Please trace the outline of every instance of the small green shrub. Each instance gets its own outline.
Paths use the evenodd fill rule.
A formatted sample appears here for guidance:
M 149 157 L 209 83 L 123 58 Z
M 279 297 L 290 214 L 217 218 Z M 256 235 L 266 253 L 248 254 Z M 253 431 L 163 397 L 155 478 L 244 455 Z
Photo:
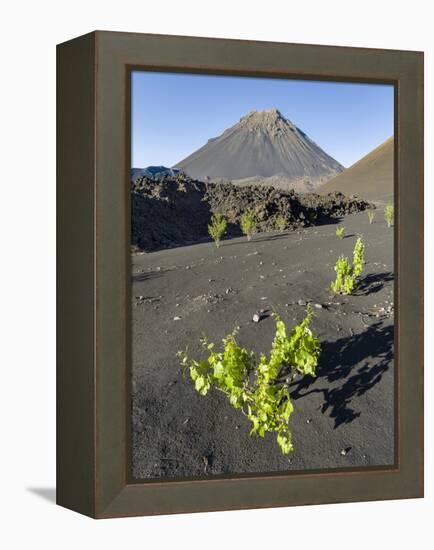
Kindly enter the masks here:
M 373 211 L 369 210 L 368 209 L 367 214 L 369 221 L 369 223 L 372 224 L 374 220 L 375 216 L 375 213 Z
M 343 226 L 341 226 L 336 228 L 336 232 L 335 232 L 337 237 L 343 239 L 345 232 L 345 227 Z
M 287 227 L 287 219 L 282 215 L 280 215 L 276 217 L 275 222 L 275 226 L 277 230 L 283 232 Z
M 362 237 L 359 236 L 355 244 L 353 251 L 353 276 L 356 278 L 360 277 L 363 271 L 364 262 L 364 258 L 365 248 Z
M 394 207 L 392 203 L 388 203 L 384 209 L 384 217 L 388 227 L 390 228 L 392 225 L 394 221 Z
M 242 214 L 240 218 L 240 224 L 242 232 L 246 235 L 248 240 L 250 241 L 252 237 L 257 231 L 257 225 L 255 217 L 252 211 L 249 210 Z
M 218 213 L 214 213 L 211 218 L 211 222 L 208 226 L 208 230 L 209 234 L 213 239 L 215 243 L 217 248 L 220 246 L 221 237 L 225 234 L 227 226 L 227 221 L 222 215 Z
M 355 280 L 353 276 L 352 268 L 348 259 L 348 258 L 343 255 L 341 255 L 338 259 L 334 268 L 336 274 L 336 278 L 334 282 L 332 282 L 331 287 L 333 293 L 338 294 L 351 294 L 354 288 L 355 284 Z
M 283 366 L 304 375 L 315 376 L 320 352 L 320 343 L 309 327 L 314 313 L 309 307 L 305 319 L 293 328 L 289 336 L 284 322 L 275 313 L 276 329 L 269 358 L 262 354 L 258 363 L 253 352 L 239 346 L 236 340 L 237 330 L 223 339 L 223 351 L 214 351 L 214 345 L 204 338 L 200 341 L 209 354 L 206 360 L 191 359 L 186 352 L 178 352 L 182 365 L 188 369 L 196 390 L 203 396 L 212 388 L 222 391 L 228 398 L 231 405 L 242 412 L 252 423 L 250 435 L 264 436 L 267 431 L 277 433 L 277 442 L 283 454 L 287 454 L 293 450 L 292 437 L 288 422 L 293 409 L 287 384 L 278 379 Z
M 364 260 L 364 255 L 365 249 L 362 237 L 358 237 L 353 250 L 353 264 L 351 265 L 347 257 L 341 255 L 338 259 L 334 268 L 336 275 L 336 279 L 331 285 L 332 292 L 336 294 L 343 294 L 347 295 L 352 293 L 356 286 L 357 280 L 363 272 Z

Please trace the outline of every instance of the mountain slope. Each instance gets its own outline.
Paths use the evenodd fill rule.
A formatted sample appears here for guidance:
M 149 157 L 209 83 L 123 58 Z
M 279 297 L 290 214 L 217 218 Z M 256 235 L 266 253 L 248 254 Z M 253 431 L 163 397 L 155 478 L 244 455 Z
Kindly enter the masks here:
M 389 200 L 393 197 L 394 179 L 394 141 L 392 136 L 379 146 L 339 175 L 317 189 L 317 193 L 324 194 L 335 191 L 339 191 L 347 195 L 357 194 L 364 199 L 382 201 Z
M 210 140 L 202 147 L 183 160 L 176 164 L 174 168 L 181 169 L 193 178 L 204 180 L 208 178 L 212 181 L 254 178 L 259 181 L 265 178 L 277 176 L 288 182 L 305 182 L 313 188 L 327 181 L 343 170 L 342 166 L 325 152 L 289 120 L 285 119 L 277 109 L 259 112 L 253 111 L 241 118 L 239 122 L 226 130 L 219 136 Z

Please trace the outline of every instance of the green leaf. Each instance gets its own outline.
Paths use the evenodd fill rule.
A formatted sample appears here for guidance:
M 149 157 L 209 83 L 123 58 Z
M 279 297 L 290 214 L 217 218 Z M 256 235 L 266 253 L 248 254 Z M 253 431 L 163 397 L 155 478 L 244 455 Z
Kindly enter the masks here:
M 199 376 L 196 379 L 195 383 L 195 387 L 197 391 L 200 391 L 205 385 L 205 381 L 203 377 Z
M 222 363 L 220 362 L 219 362 L 214 365 L 214 375 L 216 378 L 220 378 L 224 375 L 225 371 L 225 369 Z

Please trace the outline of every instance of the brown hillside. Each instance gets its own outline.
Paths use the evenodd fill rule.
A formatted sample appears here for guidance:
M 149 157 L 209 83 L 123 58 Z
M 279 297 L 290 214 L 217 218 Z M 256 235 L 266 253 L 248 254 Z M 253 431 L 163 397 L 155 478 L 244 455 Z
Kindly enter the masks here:
M 324 194 L 335 191 L 340 191 L 347 195 L 356 194 L 363 198 L 373 201 L 378 201 L 383 202 L 393 198 L 394 164 L 394 142 L 392 136 L 378 147 L 343 172 L 320 187 L 316 191 L 317 193 Z

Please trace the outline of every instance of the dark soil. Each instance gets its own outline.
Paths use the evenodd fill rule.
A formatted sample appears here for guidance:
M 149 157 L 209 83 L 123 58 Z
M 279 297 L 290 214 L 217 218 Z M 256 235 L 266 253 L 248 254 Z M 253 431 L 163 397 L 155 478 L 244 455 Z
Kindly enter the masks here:
M 394 461 L 393 276 L 393 231 L 380 219 L 369 225 L 366 212 L 346 216 L 341 222 L 346 228 L 347 238 L 337 239 L 333 224 L 301 228 L 283 233 L 262 233 L 249 242 L 243 237 L 223 241 L 219 250 L 211 242 L 132 256 L 132 329 L 133 335 L 132 442 L 132 469 L 135 478 L 190 477 L 230 474 L 392 465 Z M 274 333 L 274 321 L 270 314 L 274 307 L 289 327 L 303 318 L 309 300 L 316 314 L 312 325 L 321 342 L 322 350 L 317 377 L 298 378 L 289 386 L 295 409 L 290 419 L 295 449 L 290 455 L 283 456 L 272 433 L 263 439 L 249 436 L 250 423 L 240 412 L 232 408 L 223 394 L 212 390 L 205 398 L 196 392 L 189 377 L 184 378 L 176 353 L 188 346 L 190 355 L 196 358 L 203 356 L 199 341 L 202 332 L 219 346 L 223 337 L 239 325 L 239 343 L 260 353 L 269 353 Z M 366 266 L 358 290 L 351 296 L 331 296 L 329 290 L 335 261 L 341 253 L 350 255 L 358 233 L 363 233 L 366 246 Z M 173 187 L 167 182 L 157 189 L 161 211 L 168 211 L 176 196 L 177 212 L 187 211 L 180 186 Z M 196 182 L 188 182 L 190 196 L 208 214 L 214 202 L 211 192 Z M 273 192 L 257 190 L 262 209 L 273 204 Z M 295 214 L 301 203 L 298 197 L 288 195 L 288 211 Z M 306 211 L 315 198 L 303 197 Z M 222 207 L 228 213 L 230 204 L 237 205 L 236 201 L 228 200 Z M 200 226 L 199 216 L 190 217 L 190 224 Z M 186 238 L 187 227 L 181 223 L 180 238 Z M 261 322 L 251 322 L 254 313 L 261 313 Z M 166 233 L 167 242 L 173 242 L 173 233 Z M 136 196 L 149 201 L 148 192 Z M 333 202 L 320 207 L 334 210 Z M 239 211 L 235 209 L 232 214 L 235 220 Z

